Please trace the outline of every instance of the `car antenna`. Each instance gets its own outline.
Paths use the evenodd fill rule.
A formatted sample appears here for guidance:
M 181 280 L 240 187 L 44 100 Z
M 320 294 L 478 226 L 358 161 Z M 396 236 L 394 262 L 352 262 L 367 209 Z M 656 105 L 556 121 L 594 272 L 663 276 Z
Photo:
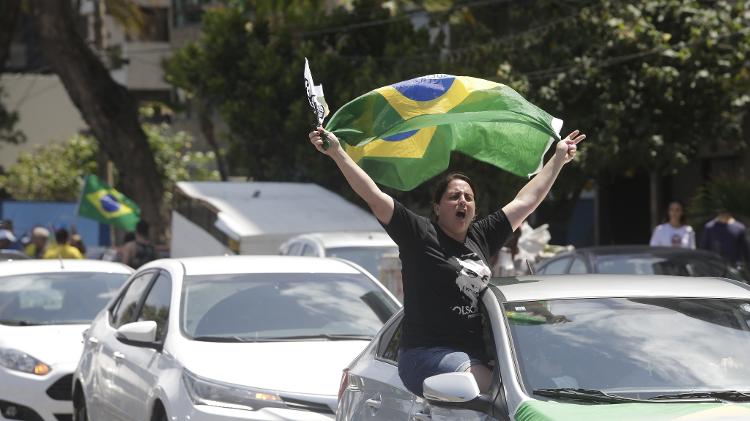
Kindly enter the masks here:
M 535 270 L 533 265 L 530 260 L 526 259 L 527 268 L 530 275 L 534 275 L 535 274 Z

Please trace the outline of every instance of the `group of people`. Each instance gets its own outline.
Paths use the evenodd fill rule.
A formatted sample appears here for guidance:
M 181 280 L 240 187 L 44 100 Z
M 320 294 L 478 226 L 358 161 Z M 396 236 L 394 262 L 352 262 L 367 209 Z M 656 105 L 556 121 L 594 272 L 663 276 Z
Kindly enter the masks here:
M 42 226 L 36 226 L 31 230 L 31 234 L 25 241 L 17 238 L 13 232 L 12 220 L 3 220 L 0 224 L 0 250 L 5 249 L 16 250 L 25 254 L 32 259 L 83 259 L 86 254 L 86 247 L 81 237 L 74 229 L 58 228 L 54 230 L 54 236 L 50 239 L 50 230 Z M 115 253 L 108 260 L 119 261 L 132 267 L 137 268 L 146 263 L 157 258 L 157 254 L 149 239 L 149 224 L 141 219 L 136 226 L 135 232 L 126 233 L 123 244 L 115 249 Z
M 655 227 L 650 240 L 650 246 L 659 246 L 678 247 L 695 249 L 697 247 L 714 252 L 722 256 L 733 266 L 750 265 L 750 247 L 747 240 L 745 225 L 738 221 L 725 209 L 718 209 L 716 217 L 705 224 L 702 234 L 696 243 L 696 233 L 691 226 L 685 223 L 684 207 L 679 201 L 673 201 L 668 205 L 666 222 Z
M 65 228 L 59 228 L 54 231 L 54 238 L 50 242 L 50 230 L 41 226 L 37 226 L 33 228 L 29 237 L 24 240 L 17 238 L 13 232 L 12 222 L 4 219 L 0 225 L 0 249 L 7 249 L 16 250 L 25 254 L 30 258 L 39 259 L 52 259 L 56 258 L 75 259 L 82 259 L 86 252 L 86 247 L 81 237 L 73 230 L 72 234 Z

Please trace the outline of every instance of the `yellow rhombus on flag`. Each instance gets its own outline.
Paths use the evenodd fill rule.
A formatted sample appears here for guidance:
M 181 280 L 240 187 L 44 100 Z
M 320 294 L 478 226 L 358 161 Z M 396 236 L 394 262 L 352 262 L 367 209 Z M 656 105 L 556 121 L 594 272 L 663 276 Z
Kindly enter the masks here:
M 85 181 L 83 190 L 78 205 L 78 215 L 99 221 L 103 223 L 113 225 L 128 231 L 133 231 L 140 218 L 140 209 L 134 202 L 116 190 L 100 180 L 94 175 L 88 175 Z

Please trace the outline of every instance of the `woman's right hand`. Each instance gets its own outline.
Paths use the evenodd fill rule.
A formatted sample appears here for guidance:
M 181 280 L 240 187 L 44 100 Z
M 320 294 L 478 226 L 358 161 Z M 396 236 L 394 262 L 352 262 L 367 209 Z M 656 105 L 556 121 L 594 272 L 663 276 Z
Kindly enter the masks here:
M 320 152 L 329 156 L 336 152 L 341 148 L 340 143 L 338 139 L 332 132 L 326 132 L 321 125 L 316 129 L 309 133 L 309 137 L 310 141 L 316 148 Z M 330 145 L 327 149 L 323 149 L 323 141 L 322 136 L 325 132 Z

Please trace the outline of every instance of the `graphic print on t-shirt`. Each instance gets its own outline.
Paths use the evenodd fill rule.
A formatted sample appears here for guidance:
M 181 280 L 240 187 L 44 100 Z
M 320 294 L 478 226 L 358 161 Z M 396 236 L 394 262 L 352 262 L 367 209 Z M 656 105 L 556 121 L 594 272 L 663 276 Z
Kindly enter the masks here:
M 458 273 L 457 272 L 456 284 L 459 289 L 470 301 L 470 305 L 457 305 L 452 308 L 460 315 L 472 318 L 478 315 L 477 308 L 479 295 L 487 286 L 491 273 L 490 269 L 484 263 L 476 254 L 463 255 L 459 258 L 453 257 L 449 260 L 456 265 Z

